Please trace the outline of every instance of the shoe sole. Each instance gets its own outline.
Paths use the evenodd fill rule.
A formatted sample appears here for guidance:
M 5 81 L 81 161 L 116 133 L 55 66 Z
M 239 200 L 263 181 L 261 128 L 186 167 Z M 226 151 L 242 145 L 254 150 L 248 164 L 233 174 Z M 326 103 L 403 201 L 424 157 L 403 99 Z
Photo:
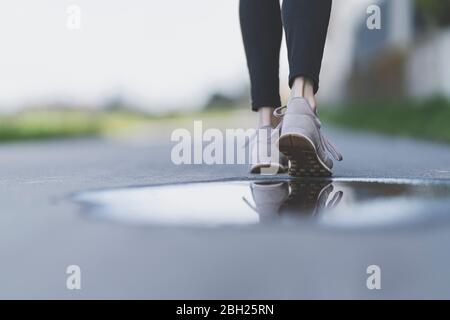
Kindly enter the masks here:
M 316 148 L 312 141 L 304 135 L 291 133 L 282 135 L 277 141 L 276 144 L 279 149 L 289 160 L 291 165 L 288 172 L 290 176 L 299 177 L 330 177 L 332 174 L 331 169 L 327 167 L 319 157 L 317 153 Z

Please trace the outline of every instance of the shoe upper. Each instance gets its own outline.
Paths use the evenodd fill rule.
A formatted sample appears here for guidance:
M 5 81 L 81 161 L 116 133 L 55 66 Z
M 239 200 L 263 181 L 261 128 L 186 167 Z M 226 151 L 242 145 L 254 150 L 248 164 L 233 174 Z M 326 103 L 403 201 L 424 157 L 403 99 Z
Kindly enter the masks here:
M 251 145 L 250 162 L 250 173 L 260 173 L 261 167 L 268 167 L 273 166 L 279 168 L 279 171 L 284 172 L 287 170 L 288 164 L 288 160 L 283 154 L 279 152 L 277 148 L 273 142 L 273 138 L 275 133 L 273 128 L 270 126 L 266 126 L 259 128 L 252 139 Z
M 269 216 L 276 216 L 279 209 L 287 199 L 289 195 L 289 186 L 287 182 L 261 183 L 253 182 L 250 187 L 255 205 L 255 209 L 263 220 Z
M 294 97 L 289 102 L 284 113 L 279 113 L 283 107 L 276 109 L 274 113 L 276 116 L 283 117 L 283 120 L 281 128 L 281 135 L 288 134 L 300 134 L 306 137 L 314 144 L 317 153 L 321 160 L 331 169 L 333 165 L 333 161 L 328 156 L 327 151 L 338 161 L 342 161 L 342 155 L 337 150 L 335 146 L 325 138 L 321 131 L 321 122 L 309 104 L 307 100 L 302 97 Z

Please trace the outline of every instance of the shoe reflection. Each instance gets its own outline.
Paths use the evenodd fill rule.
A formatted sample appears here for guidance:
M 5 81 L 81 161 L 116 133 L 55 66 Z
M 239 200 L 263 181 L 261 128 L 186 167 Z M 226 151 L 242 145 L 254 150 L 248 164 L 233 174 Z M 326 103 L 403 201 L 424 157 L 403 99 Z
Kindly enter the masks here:
M 250 187 L 254 205 L 249 200 L 244 197 L 243 199 L 260 217 L 260 222 L 272 222 L 282 218 L 297 219 L 312 217 L 337 206 L 341 200 L 343 195 L 343 191 L 338 191 L 334 192 L 334 187 L 331 181 L 308 181 L 290 180 L 292 181 L 272 182 L 251 182 Z

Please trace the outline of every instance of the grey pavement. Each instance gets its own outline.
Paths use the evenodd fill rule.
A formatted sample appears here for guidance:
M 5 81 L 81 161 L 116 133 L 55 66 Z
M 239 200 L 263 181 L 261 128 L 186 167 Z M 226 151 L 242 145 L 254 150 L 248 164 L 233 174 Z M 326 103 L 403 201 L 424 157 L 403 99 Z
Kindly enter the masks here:
M 450 298 L 450 252 L 446 249 L 450 244 L 450 226 L 444 225 L 431 229 L 360 231 L 324 230 L 298 226 L 227 228 L 204 229 L 198 228 L 139 227 L 89 219 L 80 213 L 80 206 L 69 196 L 83 190 L 219 180 L 250 179 L 245 166 L 208 166 L 204 165 L 174 166 L 170 160 L 171 143 L 167 141 L 150 141 L 144 144 L 98 139 L 75 140 L 2 144 L 0 148 L 0 298 L 194 298 Z M 344 162 L 337 164 L 335 177 L 362 178 L 421 178 L 450 180 L 450 145 L 335 130 L 328 133 L 344 155 Z M 383 271 L 382 290 L 367 290 L 366 285 L 366 267 L 372 264 L 380 265 Z M 82 272 L 82 290 L 66 289 L 66 267 L 73 264 L 80 265 Z

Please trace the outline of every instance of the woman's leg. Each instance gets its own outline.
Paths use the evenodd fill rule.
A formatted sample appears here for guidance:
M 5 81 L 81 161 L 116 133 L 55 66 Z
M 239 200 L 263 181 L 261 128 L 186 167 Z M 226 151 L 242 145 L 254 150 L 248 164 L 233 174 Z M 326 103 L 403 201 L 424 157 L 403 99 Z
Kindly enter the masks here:
M 319 87 L 319 76 L 331 9 L 331 0 L 284 0 L 282 11 L 283 24 L 285 29 L 286 35 L 290 71 L 289 82 L 291 89 L 291 98 L 284 113 L 281 135 L 278 141 L 279 150 L 289 158 L 290 162 L 289 174 L 295 176 L 330 176 L 332 172 L 333 162 L 330 156 L 341 162 L 342 156 L 331 142 L 325 138 L 321 130 L 321 124 L 317 116 L 314 96 Z
M 314 109 L 316 108 L 316 102 L 314 96 L 319 88 L 319 76 L 331 10 L 332 0 L 283 0 L 282 16 L 283 24 L 285 29 L 290 73 L 289 78 L 289 84 L 291 88 L 291 95 L 305 97 Z
M 259 127 L 270 125 L 272 121 L 272 109 L 281 106 L 279 91 L 279 57 L 282 35 L 282 24 L 279 0 L 240 0 L 240 19 L 241 27 L 251 84 L 252 110 L 259 112 Z

